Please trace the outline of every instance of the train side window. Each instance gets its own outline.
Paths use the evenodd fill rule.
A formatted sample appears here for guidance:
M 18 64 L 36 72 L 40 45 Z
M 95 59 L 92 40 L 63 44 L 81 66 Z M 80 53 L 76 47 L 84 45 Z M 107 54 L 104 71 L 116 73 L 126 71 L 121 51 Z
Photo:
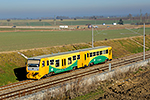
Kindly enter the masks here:
M 50 65 L 54 65 L 54 59 L 52 60 L 50 60 Z
M 62 67 L 64 63 L 63 62 L 64 60 L 62 58 Z
M 76 56 L 77 55 L 73 56 L 73 60 L 76 60 Z
M 89 57 L 89 53 L 87 53 L 87 57 Z
M 93 56 L 95 56 L 95 52 L 93 52 Z
M 84 54 L 85 56 L 85 61 L 86 59 L 86 54 Z
M 56 65 L 54 66 L 59 67 L 59 60 L 56 60 Z
M 106 54 L 108 54 L 108 48 L 106 51 Z
M 70 56 L 68 59 L 68 65 L 73 63 L 72 62 L 71 57 Z
M 47 60 L 47 66 L 49 66 L 49 60 Z
M 102 51 L 100 51 L 100 55 L 102 55 Z
M 97 55 L 99 55 L 99 51 L 97 51 Z
M 46 66 L 45 65 L 45 61 L 42 61 L 42 67 Z
M 92 53 L 90 53 L 90 57 L 92 57 Z
M 77 59 L 79 60 L 80 59 L 80 55 L 77 55 Z
M 106 54 L 105 51 L 107 50 L 103 50 L 102 53 L 102 54 Z
M 64 59 L 64 65 L 66 65 L 66 59 Z

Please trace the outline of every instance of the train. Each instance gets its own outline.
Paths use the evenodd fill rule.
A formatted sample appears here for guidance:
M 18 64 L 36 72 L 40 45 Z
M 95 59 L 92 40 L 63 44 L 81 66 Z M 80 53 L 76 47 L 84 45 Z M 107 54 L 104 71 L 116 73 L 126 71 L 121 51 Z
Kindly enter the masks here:
M 26 77 L 29 79 L 40 79 L 44 77 L 48 77 L 54 74 L 61 73 L 67 71 L 69 71 L 84 67 L 91 66 L 95 64 L 97 64 L 105 62 L 109 60 L 112 60 L 112 47 L 110 46 L 100 46 L 96 47 L 77 50 L 65 52 L 56 53 L 45 55 L 38 56 L 34 57 L 31 57 L 27 59 L 26 68 L 27 73 Z

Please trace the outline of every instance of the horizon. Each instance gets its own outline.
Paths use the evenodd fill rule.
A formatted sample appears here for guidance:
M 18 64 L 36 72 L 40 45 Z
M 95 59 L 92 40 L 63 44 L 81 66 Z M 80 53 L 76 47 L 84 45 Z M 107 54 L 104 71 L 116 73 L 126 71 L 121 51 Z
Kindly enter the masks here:
M 18 17 L 10 18 L 0 18 L 0 20 L 8 20 L 6 19 L 15 20 L 25 20 L 23 19 L 27 20 L 30 20 L 39 19 L 37 20 L 42 19 L 56 19 L 54 18 L 57 17 L 67 17 L 69 18 L 61 18 L 63 19 L 75 19 L 73 18 L 82 19 L 90 19 L 90 17 L 95 17 L 93 16 L 98 17 L 99 20 L 101 18 L 99 17 L 104 18 L 123 18 L 124 16 L 124 18 L 129 16 L 129 14 L 127 15 L 115 15 L 105 16 L 97 15 L 93 15 L 89 16 L 91 15 L 87 16 L 64 16 L 66 15 L 60 16 L 62 15 L 59 16 L 55 15 L 51 17 L 39 17 L 31 18 L 33 17 L 29 18 L 31 17 L 22 18 L 24 17 L 16 18 Z M 132 17 L 141 17 L 139 16 L 141 15 L 137 14 L 132 15 L 131 13 Z M 142 14 L 142 17 L 146 16 L 144 15 L 146 14 Z M 146 13 L 148 14 L 149 17 L 150 15 L 150 14 Z M 56 18 L 57 19 L 62 19 L 60 18 Z
M 24 1 L 14 0 L 13 1 L 5 0 L 6 1 L 1 1 L 0 11 L 1 17 L 0 15 L 0 19 L 22 18 L 34 18 L 32 19 L 39 18 L 44 18 L 48 17 L 61 16 L 75 17 L 80 16 L 78 17 L 85 16 L 106 16 L 104 17 L 111 16 L 126 16 L 130 14 L 133 15 L 133 16 L 142 14 L 143 15 L 146 13 L 150 14 L 150 10 L 149 12 L 150 7 L 150 5 L 149 7 L 150 1 L 144 0 L 135 0 L 131 1 L 129 0 L 123 1 L 117 0 L 113 1 L 109 0 L 102 1 L 98 0 L 92 0 L 94 1 L 88 0 L 78 0 L 74 1 L 66 0 L 62 1 L 62 0 L 53 1 L 45 0 L 42 1 L 38 0 L 32 0 L 34 1 L 28 0 Z

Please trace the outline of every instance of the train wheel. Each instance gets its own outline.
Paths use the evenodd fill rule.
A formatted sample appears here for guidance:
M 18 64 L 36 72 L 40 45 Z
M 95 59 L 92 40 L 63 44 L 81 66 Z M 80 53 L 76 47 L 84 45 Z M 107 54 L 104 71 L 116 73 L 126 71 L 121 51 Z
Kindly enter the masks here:
M 72 71 L 73 69 L 73 72 L 76 68 L 77 67 L 73 67 Z
M 85 64 L 83 68 L 86 68 L 87 66 Z
M 93 66 L 94 65 L 93 61 L 91 64 L 90 62 L 90 66 Z
M 105 59 L 105 64 L 108 60 L 109 59 Z
M 54 73 L 55 72 L 50 72 L 52 73 L 47 74 L 47 77 L 49 77 L 53 75 Z
M 45 77 L 48 77 L 48 74 L 46 74 Z

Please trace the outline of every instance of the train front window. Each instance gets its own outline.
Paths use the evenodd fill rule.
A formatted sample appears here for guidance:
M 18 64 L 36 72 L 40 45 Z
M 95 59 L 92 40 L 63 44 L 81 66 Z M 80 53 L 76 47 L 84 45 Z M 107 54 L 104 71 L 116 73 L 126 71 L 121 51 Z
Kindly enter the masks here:
M 28 60 L 28 67 L 39 67 L 39 65 L 40 61 L 38 60 Z

